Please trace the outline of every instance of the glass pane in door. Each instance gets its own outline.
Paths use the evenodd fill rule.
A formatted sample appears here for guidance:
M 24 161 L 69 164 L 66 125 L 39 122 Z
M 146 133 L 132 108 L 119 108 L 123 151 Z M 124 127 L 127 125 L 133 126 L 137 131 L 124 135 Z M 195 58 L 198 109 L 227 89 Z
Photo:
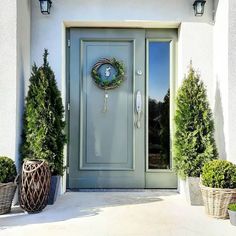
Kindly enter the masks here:
M 165 42 L 149 41 L 149 54 L 148 76 L 149 74 L 148 83 L 148 105 L 148 149 L 148 169 L 170 169 L 170 125 L 169 110 L 170 90 L 169 92 L 170 84 L 170 42 Z

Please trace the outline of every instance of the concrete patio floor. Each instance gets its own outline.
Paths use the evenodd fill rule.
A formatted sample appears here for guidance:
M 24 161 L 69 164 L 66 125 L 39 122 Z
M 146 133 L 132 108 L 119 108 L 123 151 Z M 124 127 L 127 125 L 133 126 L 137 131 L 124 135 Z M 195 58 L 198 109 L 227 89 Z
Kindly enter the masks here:
M 236 236 L 236 227 L 230 225 L 229 220 L 219 220 L 208 217 L 204 212 L 204 207 L 189 206 L 182 196 L 173 191 L 139 191 L 117 192 L 69 192 L 59 198 L 55 205 L 46 207 L 43 212 L 36 214 L 28 214 L 21 211 L 18 207 L 14 207 L 12 213 L 0 216 L 0 236 L 44 236 L 48 235 L 67 236 L 69 235 L 88 236 L 175 236 L 179 235 L 184 236 Z

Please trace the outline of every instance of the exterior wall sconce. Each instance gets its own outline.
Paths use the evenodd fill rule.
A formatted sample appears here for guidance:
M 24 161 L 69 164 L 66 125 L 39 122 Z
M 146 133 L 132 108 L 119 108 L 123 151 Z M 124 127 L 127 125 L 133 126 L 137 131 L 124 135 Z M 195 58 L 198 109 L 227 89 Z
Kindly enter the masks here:
M 51 14 L 50 13 L 50 9 L 52 4 L 52 1 L 50 0 L 39 0 L 40 4 L 40 9 L 42 14 L 47 15 Z
M 202 0 L 195 0 L 194 4 L 193 2 L 193 7 L 195 16 L 199 16 L 199 17 L 203 15 L 204 13 L 204 8 L 206 1 Z

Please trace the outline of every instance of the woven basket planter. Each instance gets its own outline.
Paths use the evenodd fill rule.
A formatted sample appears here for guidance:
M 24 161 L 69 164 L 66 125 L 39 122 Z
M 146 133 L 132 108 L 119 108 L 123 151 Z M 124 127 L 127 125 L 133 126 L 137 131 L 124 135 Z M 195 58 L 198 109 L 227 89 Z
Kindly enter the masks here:
M 229 189 L 213 188 L 207 187 L 203 185 L 200 185 L 204 204 L 206 213 L 210 216 L 216 218 L 221 219 L 225 219 L 229 218 L 228 209 L 227 210 L 229 203 L 236 202 L 236 189 Z
M 11 210 L 12 201 L 14 197 L 16 190 L 17 186 L 16 182 L 10 182 L 8 183 L 0 183 L 0 214 L 4 214 L 10 212 Z
M 23 164 L 22 173 L 20 183 L 20 187 L 19 191 L 20 197 L 20 205 L 23 209 L 29 213 L 37 213 L 42 211 L 46 206 L 47 205 L 50 186 L 50 178 L 51 176 L 49 168 L 46 162 L 42 161 L 34 160 L 36 161 L 25 161 Z

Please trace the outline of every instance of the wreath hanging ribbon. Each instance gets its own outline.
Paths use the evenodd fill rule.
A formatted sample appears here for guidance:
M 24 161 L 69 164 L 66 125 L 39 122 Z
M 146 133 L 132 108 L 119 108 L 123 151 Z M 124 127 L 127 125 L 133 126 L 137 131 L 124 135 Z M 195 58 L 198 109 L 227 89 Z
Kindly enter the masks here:
M 104 97 L 104 101 L 103 112 L 107 112 L 108 108 L 108 95 L 107 90 L 115 89 L 116 88 L 120 86 L 125 79 L 125 69 L 123 63 L 120 62 L 114 58 L 111 59 L 103 58 L 96 62 L 92 68 L 91 72 L 91 76 L 96 85 L 101 89 L 105 91 Z M 109 65 L 114 68 L 115 72 L 115 73 L 110 80 L 110 72 L 111 68 L 107 66 L 108 71 L 108 75 L 104 74 L 107 79 L 104 79 L 99 71 L 99 69 L 104 65 Z

